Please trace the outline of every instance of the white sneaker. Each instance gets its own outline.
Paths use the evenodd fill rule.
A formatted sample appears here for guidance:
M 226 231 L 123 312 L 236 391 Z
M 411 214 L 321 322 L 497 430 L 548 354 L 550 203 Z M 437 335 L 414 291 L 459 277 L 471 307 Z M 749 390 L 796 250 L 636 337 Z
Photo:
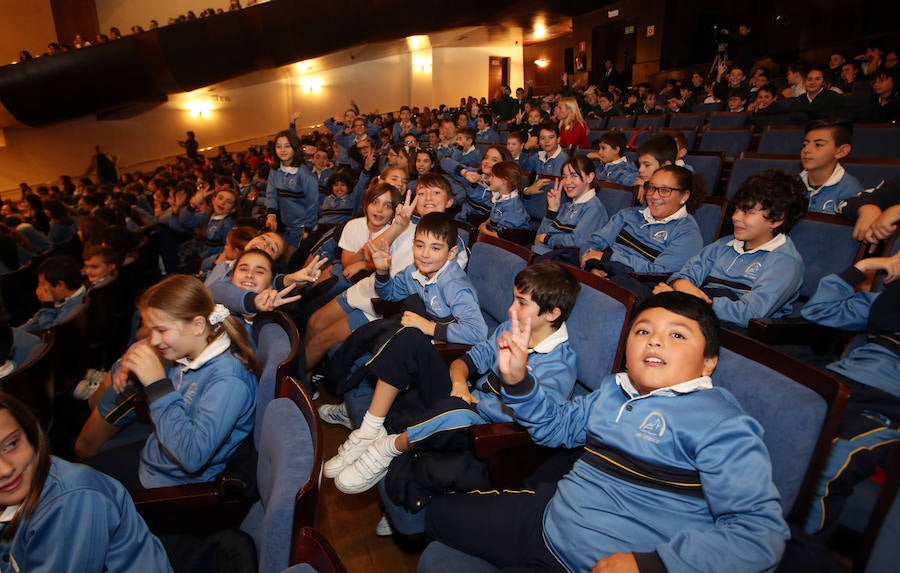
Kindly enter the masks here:
M 393 535 L 394 531 L 386 515 L 382 515 L 382 516 L 375 529 L 376 536 L 381 537 L 388 537 Z
M 368 448 L 355 461 L 340 472 L 335 479 L 335 484 L 338 490 L 350 494 L 362 493 L 375 486 L 384 476 L 394 456 L 388 453 L 389 442 L 396 439 L 396 435 L 386 435 L 371 442 Z
M 85 378 L 81 381 L 78 384 L 73 391 L 73 397 L 78 400 L 87 400 L 96 392 L 105 376 L 107 372 L 90 369 L 86 373 Z
M 372 438 L 365 438 L 360 436 L 360 430 L 358 429 L 351 432 L 346 441 L 340 446 L 336 455 L 324 464 L 323 475 L 328 478 L 334 478 L 366 452 L 370 445 L 376 440 L 384 437 L 388 434 L 383 427 L 380 427 L 378 435 Z
M 320 417 L 323 423 L 334 425 L 340 425 L 352 430 L 354 429 L 344 402 L 339 404 L 326 404 L 319 406 L 318 411 Z

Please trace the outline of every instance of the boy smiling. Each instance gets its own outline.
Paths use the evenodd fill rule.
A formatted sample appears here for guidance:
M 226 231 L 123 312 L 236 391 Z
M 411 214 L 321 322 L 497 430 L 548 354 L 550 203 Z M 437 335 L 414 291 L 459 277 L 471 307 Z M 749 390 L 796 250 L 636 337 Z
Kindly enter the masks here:
M 730 201 L 735 209 L 733 216 L 734 235 L 723 237 L 704 248 L 669 278 L 669 284 L 660 283 L 653 292 L 677 290 L 693 295 L 711 304 L 719 319 L 746 327 L 751 318 L 776 317 L 789 315 L 802 283 L 804 271 L 802 258 L 789 237 L 785 234 L 804 213 L 803 187 L 797 178 L 776 170 L 769 170 L 748 178 Z
M 528 367 L 531 320 L 522 323 L 511 313 L 511 329 L 498 339 L 498 362 L 503 400 L 539 445 L 585 448 L 573 467 L 557 484 L 541 484 L 536 491 L 490 492 L 446 496 L 433 500 L 426 516 L 428 536 L 487 560 L 499 568 L 519 566 L 523 570 L 572 571 L 667 571 L 769 570 L 777 564 L 789 534 L 771 475 L 771 465 L 758 422 L 745 415 L 729 392 L 713 387 L 710 378 L 718 359 L 718 323 L 708 304 L 682 293 L 665 293 L 649 298 L 637 311 L 629 331 L 626 349 L 627 372 L 606 376 L 593 393 L 560 403 L 551 399 Z
M 416 451 L 449 449 L 448 444 L 457 444 L 454 434 L 476 424 L 513 421 L 512 417 L 500 401 L 497 379 L 497 339 L 510 330 L 510 322 L 504 322 L 496 328 L 491 338 L 477 345 L 451 364 L 448 370 L 442 357 L 435 353 L 429 353 L 432 363 L 427 370 L 435 376 L 416 376 L 420 372 L 410 373 L 408 384 L 431 386 L 429 394 L 449 396 L 417 418 L 418 422 L 398 434 L 386 435 L 371 442 L 356 461 L 344 468 L 336 479 L 337 488 L 347 493 L 359 493 L 372 487 L 383 477 L 393 459 L 415 447 Z M 565 322 L 575 304 L 580 287 L 574 276 L 562 266 L 546 262 L 527 267 L 516 275 L 513 290 L 514 300 L 508 312 L 522 321 L 530 321 L 533 326 L 529 339 L 530 367 L 555 401 L 567 400 L 573 391 L 576 375 L 575 355 L 568 342 L 568 333 Z M 379 380 L 372 403 L 379 402 L 382 394 L 392 389 L 385 382 Z M 478 373 L 477 379 L 470 388 L 469 377 Z M 462 483 L 464 476 L 456 475 L 457 483 Z
M 481 313 L 475 289 L 464 272 L 455 262 L 458 248 L 456 224 L 448 214 L 435 212 L 423 216 L 417 224 L 413 244 L 413 264 L 393 277 L 389 275 L 392 255 L 384 241 L 368 242 L 376 270 L 375 289 L 380 298 L 390 301 L 405 301 L 404 307 L 416 309 L 403 312 L 400 322 L 401 328 L 389 336 L 366 365 L 369 372 L 378 377 L 376 392 L 359 428 L 353 431 L 334 457 L 324 464 L 325 477 L 335 477 L 362 455 L 373 441 L 385 436 L 384 419 L 395 399 L 409 384 L 409 371 L 421 363 L 423 355 L 433 352 L 432 340 L 469 344 L 477 344 L 486 338 L 487 328 Z M 429 408 L 433 399 L 442 396 L 432 395 L 422 386 L 416 386 L 423 404 Z M 344 486 L 338 481 L 338 489 L 352 493 L 353 488 Z M 418 371 L 423 379 L 431 378 L 431 372 Z M 418 296 L 411 304 L 408 298 L 414 295 Z

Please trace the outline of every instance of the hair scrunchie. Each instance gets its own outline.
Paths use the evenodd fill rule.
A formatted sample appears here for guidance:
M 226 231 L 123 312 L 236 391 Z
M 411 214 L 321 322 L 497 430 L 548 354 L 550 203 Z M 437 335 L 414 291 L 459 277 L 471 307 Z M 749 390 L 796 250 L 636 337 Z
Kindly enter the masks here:
M 223 322 L 230 316 L 230 312 L 224 305 L 220 304 L 216 304 L 213 311 L 208 318 L 210 324 L 215 325 Z

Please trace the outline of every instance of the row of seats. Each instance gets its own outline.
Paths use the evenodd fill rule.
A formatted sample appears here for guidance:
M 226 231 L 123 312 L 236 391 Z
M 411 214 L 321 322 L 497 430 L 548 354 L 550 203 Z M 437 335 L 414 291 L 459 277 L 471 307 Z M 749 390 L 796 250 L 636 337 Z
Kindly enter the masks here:
M 794 523 L 801 523 L 808 509 L 814 486 L 838 427 L 849 392 L 844 384 L 829 374 L 798 361 L 740 333 L 722 331 L 723 348 L 713 382 L 730 390 L 749 414 L 758 419 L 765 429 L 765 440 L 772 456 L 776 484 L 782 495 L 785 514 Z M 635 297 L 617 285 L 576 269 L 572 269 L 583 286 L 567 324 L 569 337 L 578 358 L 578 393 L 590 392 L 607 373 L 619 371 L 622 365 L 627 325 L 633 309 Z M 491 326 L 505 319 L 512 297 L 508 287 L 516 273 L 529 264 L 532 256 L 528 249 L 493 237 L 480 236 L 472 246 L 468 274 L 478 292 L 483 315 Z M 476 426 L 472 428 L 477 455 L 488 463 L 494 486 L 515 488 L 530 471 L 551 452 L 537 450 L 523 431 L 514 424 Z M 424 512 L 413 514 L 392 503 L 381 489 L 394 528 L 402 534 L 420 533 L 424 526 Z M 434 571 L 472 571 L 470 562 L 451 560 Z M 420 568 L 434 566 L 431 556 L 435 550 L 445 557 L 444 548 L 430 547 L 423 556 Z M 603 316 L 603 327 L 599 329 L 596 319 Z

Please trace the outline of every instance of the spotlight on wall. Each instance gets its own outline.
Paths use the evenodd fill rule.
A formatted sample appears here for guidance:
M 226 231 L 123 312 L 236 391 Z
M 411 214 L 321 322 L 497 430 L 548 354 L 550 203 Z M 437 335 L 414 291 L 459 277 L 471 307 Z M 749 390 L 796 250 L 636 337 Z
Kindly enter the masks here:
M 535 60 L 534 59 L 534 64 L 540 68 L 545 68 L 549 65 L 550 61 L 544 58 L 539 58 Z

